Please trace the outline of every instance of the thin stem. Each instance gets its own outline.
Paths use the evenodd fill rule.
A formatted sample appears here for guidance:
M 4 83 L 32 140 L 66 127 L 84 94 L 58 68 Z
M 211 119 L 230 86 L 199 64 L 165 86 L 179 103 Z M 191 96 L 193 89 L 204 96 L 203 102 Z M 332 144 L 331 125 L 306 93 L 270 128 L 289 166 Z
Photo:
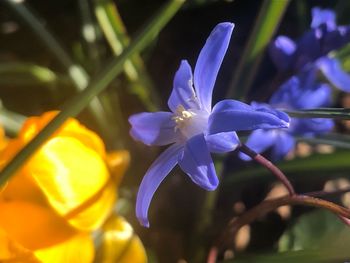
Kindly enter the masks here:
M 313 197 L 304 195 L 290 195 L 270 200 L 266 200 L 251 209 L 247 211 L 239 217 L 231 220 L 228 224 L 225 230 L 214 246 L 211 249 L 209 253 L 207 262 L 210 263 L 216 262 L 217 256 L 222 249 L 226 246 L 228 239 L 232 240 L 232 237 L 237 233 L 239 229 L 245 225 L 250 224 L 258 218 L 282 206 L 289 205 L 301 205 L 315 207 L 319 208 L 323 208 L 337 215 L 343 222 L 347 222 L 350 217 L 350 210 L 328 201 Z
M 240 151 L 245 154 L 259 163 L 267 169 L 272 172 L 272 174 L 276 176 L 277 179 L 281 181 L 288 191 L 290 195 L 295 195 L 295 191 L 292 185 L 289 180 L 281 170 L 271 162 L 261 155 L 257 153 L 244 144 L 242 144 L 239 148 Z
M 350 109 L 348 108 L 319 108 L 315 109 L 297 110 L 284 110 L 286 113 L 292 117 L 303 118 L 322 118 L 335 119 L 346 120 L 350 120 Z
M 350 192 L 350 187 L 345 187 L 347 188 L 339 189 L 338 189 L 334 191 L 317 191 L 305 193 L 304 195 L 315 197 L 327 196 L 332 195 L 340 195 L 345 193 Z
M 0 185 L 3 185 L 19 168 L 31 155 L 36 150 L 70 117 L 75 116 L 98 94 L 107 87 L 107 86 L 123 69 L 124 63 L 134 54 L 141 51 L 145 47 L 156 37 L 159 32 L 175 14 L 183 4 L 185 0 L 170 0 L 159 12 L 144 28 L 131 44 L 124 51 L 118 58 L 114 58 L 94 80 L 92 80 L 90 85 L 76 96 L 74 97 L 65 104 L 62 111 L 31 141 L 14 157 L 2 171 L 0 175 Z

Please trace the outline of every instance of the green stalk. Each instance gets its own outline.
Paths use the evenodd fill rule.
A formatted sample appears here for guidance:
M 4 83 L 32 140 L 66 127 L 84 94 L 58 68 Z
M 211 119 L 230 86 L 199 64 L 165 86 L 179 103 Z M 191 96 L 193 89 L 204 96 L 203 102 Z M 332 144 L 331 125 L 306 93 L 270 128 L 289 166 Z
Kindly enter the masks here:
M 291 0 L 264 0 L 257 18 L 254 27 L 240 61 L 237 69 L 227 91 L 227 97 L 230 98 L 234 97 L 242 100 L 248 92 L 253 81 L 265 50 L 278 26 L 283 15 L 290 1 Z
M 128 45 L 130 40 L 122 20 L 119 14 L 118 10 L 113 1 L 107 0 L 95 0 L 96 3 L 95 8 L 95 15 L 109 45 L 115 56 L 119 56 Z M 160 99 L 152 84 L 151 80 L 144 66 L 142 59 L 138 54 L 136 54 L 125 63 L 124 70 L 126 76 L 130 82 L 134 92 L 149 111 L 155 111 L 160 103 Z
M 316 108 L 318 109 L 297 110 L 285 110 L 286 113 L 292 117 L 303 118 L 326 118 L 335 119 L 346 120 L 350 120 L 350 108 Z
M 6 109 L 1 105 L 0 106 L 0 122 L 1 124 L 4 128 L 7 134 L 14 136 L 18 133 L 22 126 L 26 118 L 26 117 L 20 114 L 10 111 Z
M 77 90 L 80 91 L 86 88 L 89 83 L 89 77 L 86 71 L 79 65 L 73 62 L 73 61 L 68 54 L 59 43 L 59 42 L 53 35 L 40 21 L 37 14 L 34 14 L 24 3 L 14 0 L 4 0 L 3 2 L 8 5 L 8 7 L 22 19 L 24 23 L 37 37 L 65 69 Z M 108 120 L 103 106 L 97 98 L 94 98 L 91 102 L 88 109 L 90 113 L 94 118 L 94 120 L 101 129 L 105 136 L 109 139 L 113 138 L 108 127 L 109 122 Z
M 321 135 L 317 137 L 296 137 L 296 140 L 299 141 L 305 142 L 310 144 L 315 145 L 321 144 L 328 145 L 341 149 L 345 149 L 349 150 L 350 148 L 350 136 L 348 135 L 339 134 L 335 133 L 331 133 L 329 134 Z
M 83 40 L 83 44 L 86 49 L 88 57 L 90 61 L 89 61 L 93 66 L 94 69 L 99 67 L 101 63 L 100 58 L 99 50 L 97 42 L 98 37 L 98 33 L 96 28 L 96 24 L 94 20 L 91 6 L 90 1 L 84 0 L 78 0 L 78 4 L 80 13 L 81 21 L 81 35 Z
M 160 11 L 144 28 L 137 36 L 134 41 L 130 44 L 118 58 L 113 58 L 111 62 L 98 74 L 96 78 L 92 80 L 89 86 L 74 97 L 65 104 L 62 111 L 30 142 L 13 158 L 3 170 L 0 175 L 0 185 L 3 185 L 19 168 L 31 155 L 36 150 L 65 122 L 67 118 L 75 116 L 98 94 L 107 87 L 107 86 L 123 69 L 124 64 L 130 57 L 144 48 L 157 36 L 160 31 L 175 14 L 183 4 L 185 0 L 170 0 Z

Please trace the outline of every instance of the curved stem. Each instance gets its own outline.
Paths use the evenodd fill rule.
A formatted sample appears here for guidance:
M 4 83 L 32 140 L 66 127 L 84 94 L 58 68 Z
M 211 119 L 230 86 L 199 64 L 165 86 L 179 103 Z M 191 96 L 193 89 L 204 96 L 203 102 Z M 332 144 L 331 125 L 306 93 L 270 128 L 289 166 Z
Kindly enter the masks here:
M 283 184 L 287 189 L 290 195 L 295 195 L 295 191 L 294 188 L 287 177 L 285 175 L 280 169 L 267 159 L 261 155 L 257 153 L 244 144 L 240 144 L 242 145 L 239 148 L 239 150 L 253 159 L 257 162 L 264 166 L 264 167 L 272 172 L 272 174 L 276 176 Z
M 217 256 L 219 254 L 220 250 L 224 248 L 226 243 L 228 243 L 228 237 L 235 236 L 239 229 L 245 225 L 249 224 L 256 220 L 256 219 L 281 206 L 290 205 L 301 205 L 315 207 L 319 208 L 323 208 L 335 214 L 344 222 L 348 224 L 350 217 L 350 210 L 331 202 L 310 196 L 304 195 L 290 195 L 270 200 L 263 201 L 263 202 L 249 210 L 237 218 L 232 219 L 228 224 L 225 230 L 214 246 L 210 249 L 208 257 L 206 262 L 211 263 L 216 262 Z

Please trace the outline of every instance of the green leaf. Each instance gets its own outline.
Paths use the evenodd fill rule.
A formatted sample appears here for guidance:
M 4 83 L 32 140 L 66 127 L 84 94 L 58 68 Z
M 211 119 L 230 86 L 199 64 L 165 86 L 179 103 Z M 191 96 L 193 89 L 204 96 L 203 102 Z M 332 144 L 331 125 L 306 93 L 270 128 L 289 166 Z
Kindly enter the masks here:
M 16 172 L 38 147 L 39 147 L 70 117 L 75 116 L 83 110 L 95 96 L 105 89 L 111 82 L 123 69 L 124 64 L 131 56 L 140 51 L 152 41 L 160 31 L 175 14 L 183 4 L 185 0 L 170 0 L 160 11 L 143 29 L 131 44 L 124 51 L 118 58 L 115 58 L 97 75 L 95 79 L 91 81 L 89 86 L 65 104 L 62 111 L 35 137 L 5 166 L 0 175 L 0 185 L 3 185 Z
M 234 77 L 229 86 L 227 97 L 231 98 L 232 97 L 242 99 L 248 91 L 252 82 L 253 82 L 257 69 L 260 64 L 263 53 L 265 50 L 279 24 L 282 17 L 290 1 L 288 0 L 264 0 L 257 18 L 253 29 L 237 69 L 235 71 Z
M 286 263 L 293 263 L 297 262 L 314 263 L 344 262 L 350 258 L 350 250 L 347 248 L 350 241 L 350 228 L 344 224 L 333 214 L 327 211 L 321 210 L 317 210 L 301 216 L 292 227 L 289 228 L 282 236 L 279 241 L 278 248 L 280 252 L 267 254 L 255 255 L 247 255 L 236 258 L 231 261 L 223 261 L 227 263 L 231 262 L 236 263 L 253 263 L 257 262 L 262 263 L 277 263 L 281 262 Z
M 293 251 L 309 249 L 320 249 L 332 247 L 343 247 L 350 242 L 350 228 L 343 223 L 333 214 L 324 210 L 317 210 L 299 217 L 296 223 L 282 235 L 278 243 L 279 251 L 283 252 L 291 250 Z
M 82 66 L 74 62 L 73 60 L 63 47 L 58 40 L 42 22 L 44 20 L 36 14 L 28 7 L 26 3 L 13 0 L 5 0 L 3 1 L 24 23 L 24 25 L 28 27 L 37 38 L 55 58 L 62 65 L 77 91 L 84 90 L 88 85 L 90 81 L 90 77 Z M 96 123 L 105 136 L 111 141 L 114 135 L 111 133 L 111 129 L 109 127 L 110 121 L 108 117 L 112 115 L 106 112 L 106 108 L 97 97 L 90 100 L 89 103 L 88 110 Z
M 128 45 L 130 40 L 123 22 L 119 14 L 117 7 L 113 1 L 109 0 L 95 0 L 95 14 L 99 24 L 105 37 L 115 56 L 119 56 Z M 154 87 L 150 77 L 144 66 L 142 58 L 139 54 L 136 54 L 132 57 L 124 65 L 124 71 L 126 76 L 131 84 L 132 90 L 149 111 L 155 111 L 160 103 L 160 99 Z
M 11 63 L 0 63 L 0 84 L 23 85 L 41 85 L 39 84 L 52 85 L 57 84 L 65 82 L 66 83 L 69 81 L 61 76 L 59 76 L 54 72 L 48 68 L 39 65 L 27 63 L 19 63 L 13 62 Z
M 232 260 L 224 261 L 222 262 L 228 263 L 232 262 L 233 263 L 289 263 L 330 263 L 347 262 L 348 259 L 349 261 L 350 253 L 348 249 L 332 248 L 325 248 L 327 249 L 308 250 L 294 251 L 290 251 L 281 253 L 277 253 L 263 254 L 251 256 L 244 256 L 236 258 Z
M 296 158 L 292 160 L 279 162 L 277 165 L 290 179 L 297 178 L 303 178 L 313 176 L 321 177 L 322 176 L 328 177 L 336 175 L 336 172 L 342 172 L 350 170 L 350 151 L 337 151 L 330 154 L 314 154 L 305 158 Z M 233 174 L 224 178 L 223 187 L 227 189 L 240 182 L 253 181 L 258 179 L 265 180 L 271 180 L 275 178 L 269 171 L 262 167 L 255 167 L 253 168 L 248 168 L 237 171 Z
M 330 145 L 336 147 L 340 149 L 350 149 L 350 136 L 348 135 L 341 134 L 335 133 L 330 133 L 328 134 L 322 135 L 315 137 L 309 137 L 311 138 L 305 137 L 296 137 L 297 142 L 298 141 L 302 141 L 311 144 L 315 145 L 322 144 Z

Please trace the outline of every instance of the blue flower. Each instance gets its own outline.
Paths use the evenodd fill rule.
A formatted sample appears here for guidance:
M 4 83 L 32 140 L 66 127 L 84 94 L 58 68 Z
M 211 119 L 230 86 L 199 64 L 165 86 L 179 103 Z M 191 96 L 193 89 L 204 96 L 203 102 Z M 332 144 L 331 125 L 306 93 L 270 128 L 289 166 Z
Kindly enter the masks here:
M 255 110 L 251 106 L 235 100 L 225 100 L 218 102 L 212 109 L 212 92 L 218 72 L 227 49 L 234 26 L 232 23 L 220 23 L 214 28 L 201 51 L 195 67 L 193 77 L 191 68 L 187 61 L 183 60 L 174 77 L 173 88 L 168 103 L 171 112 L 140 113 L 130 117 L 129 121 L 132 126 L 130 133 L 133 138 L 147 145 L 162 145 L 173 144 L 158 157 L 145 174 L 139 189 L 136 206 L 136 214 L 141 224 L 145 226 L 149 226 L 147 215 L 151 200 L 157 188 L 163 180 L 177 164 L 191 179 L 194 183 L 209 191 L 216 189 L 218 185 L 218 180 L 210 153 L 224 153 L 234 150 L 240 143 L 235 131 L 262 128 L 266 129 L 287 127 L 290 119 L 285 113 L 274 110 L 270 112 Z
M 260 153 L 272 147 L 271 156 L 273 160 L 281 160 L 288 152 L 294 148 L 295 144 L 294 136 L 313 136 L 328 132 L 332 129 L 334 125 L 333 121 L 329 119 L 311 118 L 301 119 L 295 118 L 291 118 L 290 125 L 288 129 L 279 130 L 275 129 L 267 130 L 262 129 L 253 131 L 247 140 L 246 145 L 255 151 Z M 329 106 L 331 102 L 331 89 L 327 84 L 315 83 L 314 74 L 302 74 L 298 76 L 294 76 L 284 83 L 275 94 L 271 98 L 268 104 L 252 102 L 252 107 L 256 109 L 264 110 L 270 110 L 272 105 L 273 108 L 280 108 L 289 110 L 298 109 L 306 109 Z M 250 158 L 241 152 L 240 157 L 244 160 L 250 160 Z
M 296 43 L 286 36 L 279 36 L 270 46 L 270 55 L 277 68 L 282 71 L 290 71 L 293 73 L 303 70 L 316 69 L 320 70 L 327 79 L 336 87 L 346 92 L 350 92 L 350 76 L 342 70 L 341 66 L 338 60 L 329 54 L 332 51 L 341 48 L 350 41 L 350 26 L 338 26 L 336 23 L 336 14 L 331 10 L 316 7 L 312 9 L 312 16 L 311 29 L 305 33 Z

